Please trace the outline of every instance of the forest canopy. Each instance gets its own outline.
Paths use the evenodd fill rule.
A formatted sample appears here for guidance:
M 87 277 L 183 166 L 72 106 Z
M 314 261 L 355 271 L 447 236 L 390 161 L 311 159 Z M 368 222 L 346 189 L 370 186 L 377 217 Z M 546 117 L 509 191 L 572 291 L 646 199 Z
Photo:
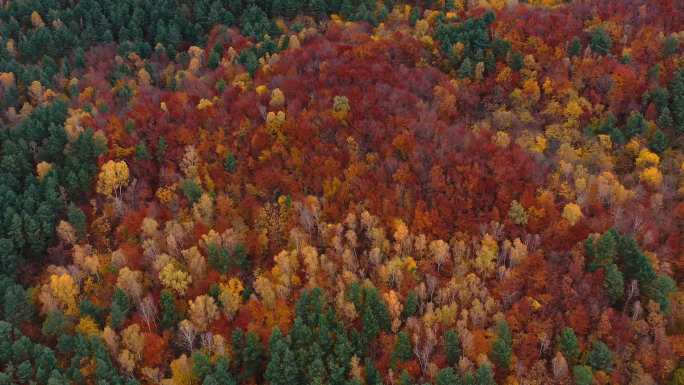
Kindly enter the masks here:
M 0 384 L 167 385 L 381 385 L 684 384 L 684 168 L 684 5 L 677 1 L 447 0 L 259 0 L 12 0 L 0 2 Z

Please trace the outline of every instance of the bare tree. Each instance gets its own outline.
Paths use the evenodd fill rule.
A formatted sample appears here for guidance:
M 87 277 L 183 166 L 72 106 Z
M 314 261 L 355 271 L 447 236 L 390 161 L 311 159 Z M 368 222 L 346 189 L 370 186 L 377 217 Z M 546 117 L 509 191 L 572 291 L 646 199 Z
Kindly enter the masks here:
M 153 325 L 156 329 L 156 319 L 158 312 L 155 302 L 151 295 L 148 295 L 139 303 L 138 308 L 141 315 L 149 331 L 151 331 Z

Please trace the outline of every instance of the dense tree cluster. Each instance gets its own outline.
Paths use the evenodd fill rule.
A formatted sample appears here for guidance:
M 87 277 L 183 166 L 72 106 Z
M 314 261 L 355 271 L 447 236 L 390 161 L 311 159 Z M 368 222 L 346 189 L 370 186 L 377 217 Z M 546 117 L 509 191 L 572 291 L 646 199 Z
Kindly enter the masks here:
M 674 1 L 503 1 L 230 0 L 96 1 L 28 0 L 2 3 L 0 26 L 0 384 L 158 384 L 167 385 L 328 384 L 343 385 L 684 384 L 684 190 L 684 9 Z

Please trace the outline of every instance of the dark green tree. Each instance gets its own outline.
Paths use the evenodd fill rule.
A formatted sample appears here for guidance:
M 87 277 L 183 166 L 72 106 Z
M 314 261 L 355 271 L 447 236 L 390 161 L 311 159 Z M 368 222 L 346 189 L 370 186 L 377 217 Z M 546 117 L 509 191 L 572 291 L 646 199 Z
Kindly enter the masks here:
M 622 300 L 624 292 L 624 280 L 622 272 L 619 269 L 614 263 L 607 266 L 604 270 L 604 276 L 603 287 L 611 301 L 614 304 L 619 301 Z
M 594 29 L 591 33 L 590 40 L 590 47 L 592 52 L 596 53 L 600 55 L 607 55 L 611 51 L 612 47 L 612 40 L 605 29 L 599 27 Z
M 460 338 L 458 334 L 455 330 L 451 329 L 444 332 L 444 348 L 447 361 L 449 365 L 453 365 L 457 364 L 462 355 L 462 351 L 461 347 Z
M 599 340 L 595 340 L 592 345 L 592 347 L 587 357 L 587 364 L 595 370 L 602 370 L 606 372 L 612 371 L 613 359 L 612 353 L 606 344 Z
M 398 333 L 396 343 L 395 341 L 394 349 L 392 354 L 393 360 L 408 361 L 413 357 L 413 351 L 410 339 L 408 333 L 403 331 Z
M 175 299 L 173 295 L 170 291 L 166 290 L 162 290 L 160 295 L 161 315 L 161 328 L 166 329 L 173 328 L 178 322 L 180 317 L 176 308 Z
M 591 385 L 593 382 L 593 375 L 590 367 L 581 365 L 573 366 L 572 372 L 573 378 L 576 385 Z
M 130 308 L 130 301 L 128 297 L 124 291 L 120 288 L 116 288 L 112 297 L 111 308 L 111 324 L 114 329 L 118 329 L 122 327 Z M 163 305 L 163 299 L 162 302 Z
M 581 41 L 579 37 L 574 37 L 571 41 L 568 47 L 568 55 L 571 57 L 579 56 L 581 53 L 582 49 L 582 45 Z
M 498 335 L 492 347 L 491 358 L 494 364 L 503 369 L 509 369 L 512 352 L 512 335 L 509 327 L 507 321 L 500 321 L 497 325 L 497 331 Z
M 569 364 L 576 363 L 579 358 L 580 354 L 580 349 L 577 337 L 573 329 L 569 327 L 565 327 L 561 332 L 559 336 L 558 343 L 558 347 L 561 352 L 566 359 Z

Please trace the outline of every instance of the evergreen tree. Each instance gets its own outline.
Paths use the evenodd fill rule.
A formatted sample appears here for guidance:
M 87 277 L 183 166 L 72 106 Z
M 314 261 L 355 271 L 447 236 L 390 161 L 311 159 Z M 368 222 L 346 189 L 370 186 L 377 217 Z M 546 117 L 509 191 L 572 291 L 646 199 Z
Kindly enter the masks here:
M 462 355 L 462 351 L 461 347 L 460 338 L 458 334 L 455 330 L 451 329 L 445 332 L 444 337 L 444 347 L 447 360 L 449 365 L 453 365 L 457 364 Z
M 124 291 L 120 288 L 116 288 L 112 298 L 111 307 L 111 324 L 114 329 L 118 329 L 122 327 L 128 313 L 130 306 L 130 302 L 128 297 Z M 163 300 L 163 293 L 162 296 L 162 306 L 164 305 Z M 161 323 L 164 323 L 163 319 Z
M 178 323 L 179 317 L 176 307 L 174 295 L 170 291 L 166 290 L 162 290 L 160 295 L 161 315 L 161 327 L 164 329 L 168 329 L 173 327 Z
M 84 239 L 87 234 L 87 221 L 85 213 L 77 206 L 73 203 L 68 206 L 67 217 L 69 222 L 75 229 L 79 239 Z
M 569 327 L 565 327 L 561 332 L 559 336 L 559 349 L 568 362 L 569 363 L 575 363 L 579 358 L 580 354 L 580 350 L 578 340 L 576 335 L 573 329 Z
M 462 78 L 468 78 L 472 77 L 473 71 L 473 66 L 471 61 L 469 57 L 466 57 L 461 64 L 458 70 L 458 76 Z
M 642 114 L 638 112 L 632 112 L 629 117 L 627 121 L 626 128 L 626 134 L 627 138 L 631 138 L 638 135 L 643 135 L 646 131 L 646 122 Z
M 30 319 L 32 315 L 32 307 L 28 301 L 26 292 L 22 286 L 17 284 L 14 284 L 5 289 L 2 302 L 3 308 L 3 318 L 16 327 L 19 327 L 21 323 Z
M 674 125 L 674 121 L 671 114 L 670 110 L 668 106 L 664 106 L 661 111 L 656 123 L 657 123 L 658 127 L 663 128 L 672 128 Z
M 671 108 L 676 126 L 676 127 L 680 132 L 684 132 L 684 70 L 681 69 L 675 72 L 671 85 L 671 96 L 672 94 Z
M 591 369 L 587 366 L 582 366 L 578 365 L 574 366 L 572 372 L 574 381 L 576 385 L 591 385 L 593 382 L 593 375 Z
M 590 47 L 592 52 L 596 53 L 600 55 L 607 55 L 611 51 L 612 47 L 612 40 L 605 29 L 599 27 L 594 29 L 591 33 L 590 40 Z
M 497 326 L 498 336 L 492 347 L 491 357 L 493 362 L 499 367 L 505 369 L 509 369 L 512 352 L 512 337 L 510 329 L 506 321 L 500 321 Z
M 510 67 L 515 71 L 520 71 L 523 67 L 524 63 L 524 59 L 522 54 L 521 53 L 516 51 L 512 53 Z
M 618 245 L 622 263 L 622 270 L 624 277 L 628 280 L 636 279 L 641 285 L 645 285 L 655 279 L 656 275 L 650 263 L 645 255 L 641 251 L 632 237 L 625 236 L 620 239 Z
M 494 378 L 494 374 L 490 365 L 488 364 L 482 364 L 477 370 L 474 377 L 474 384 L 479 385 L 496 385 L 496 382 Z
M 365 385 L 383 385 L 382 378 L 373 361 L 373 360 L 368 357 L 365 360 Z
M 649 142 L 649 148 L 654 152 L 661 154 L 664 152 L 667 147 L 667 139 L 665 135 L 662 131 L 658 129 L 653 136 Z
M 410 291 L 407 296 L 406 303 L 405 301 L 404 307 L 401 314 L 402 319 L 405 320 L 410 317 L 415 315 L 417 313 L 419 304 L 417 295 L 414 291 Z
M 568 55 L 571 57 L 579 56 L 581 54 L 582 48 L 581 39 L 580 41 L 579 37 L 574 37 L 571 41 L 569 46 L 568 49 Z
M 224 169 L 228 172 L 231 173 L 235 172 L 237 165 L 237 161 L 233 153 L 232 152 L 228 152 L 225 157 L 223 165 L 224 165 Z
M 202 380 L 212 373 L 212 365 L 209 357 L 205 354 L 196 350 L 192 355 L 192 361 L 193 365 L 192 370 L 194 376 L 201 380 Z
M 436 376 L 436 380 L 435 385 L 461 385 L 459 376 L 455 373 L 454 369 L 450 367 L 445 367 L 447 368 L 440 369 Z
M 593 342 L 592 347 L 587 357 L 587 364 L 591 366 L 595 370 L 602 370 L 606 372 L 612 371 L 613 359 L 612 353 L 606 344 L 601 341 L 597 340 Z
M 622 300 L 624 292 L 624 279 L 622 273 L 614 263 L 607 266 L 604 271 L 604 276 L 603 287 L 611 301 L 614 304 L 619 301 Z
M 264 352 L 260 341 L 258 335 L 251 331 L 246 333 L 245 344 L 244 348 L 241 353 L 241 362 L 243 369 L 243 374 L 245 378 L 258 378 L 259 370 Z
M 404 331 L 398 333 L 393 352 L 392 354 L 393 360 L 408 361 L 413 357 L 413 351 L 408 333 Z

